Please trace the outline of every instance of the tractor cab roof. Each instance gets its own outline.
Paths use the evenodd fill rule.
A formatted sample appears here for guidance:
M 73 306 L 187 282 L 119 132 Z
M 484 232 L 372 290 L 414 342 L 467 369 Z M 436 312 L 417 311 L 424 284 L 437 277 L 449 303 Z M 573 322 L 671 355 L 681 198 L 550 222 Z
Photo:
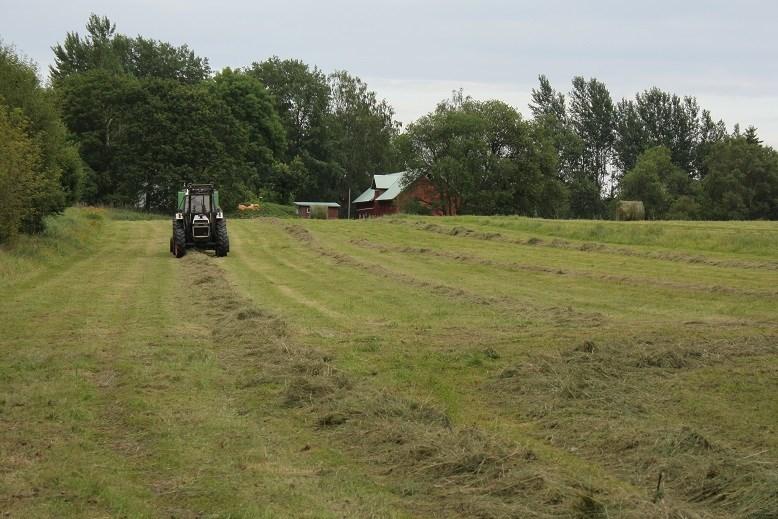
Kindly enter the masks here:
M 214 184 L 187 184 L 186 188 L 190 194 L 211 194 L 214 190 Z

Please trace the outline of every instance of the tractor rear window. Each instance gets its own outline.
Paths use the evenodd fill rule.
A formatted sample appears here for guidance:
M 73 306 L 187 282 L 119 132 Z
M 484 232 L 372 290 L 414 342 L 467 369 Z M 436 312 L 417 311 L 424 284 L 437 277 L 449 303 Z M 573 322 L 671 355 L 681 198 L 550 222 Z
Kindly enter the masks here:
M 191 195 L 191 212 L 188 207 L 186 212 L 197 213 L 210 213 L 211 209 L 210 204 L 210 196 L 206 195 Z

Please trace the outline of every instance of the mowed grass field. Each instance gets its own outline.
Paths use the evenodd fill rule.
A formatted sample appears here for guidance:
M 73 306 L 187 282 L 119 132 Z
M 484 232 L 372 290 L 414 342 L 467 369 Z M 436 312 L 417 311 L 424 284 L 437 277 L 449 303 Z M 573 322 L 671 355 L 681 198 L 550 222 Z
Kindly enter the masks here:
M 48 233 L 0 251 L 0 510 L 7 517 L 630 517 L 778 518 L 778 224 L 767 222 L 566 222 L 507 217 L 390 218 L 368 221 L 230 220 L 231 254 L 225 259 L 194 251 L 178 261 L 168 254 L 169 220 L 133 220 L 126 214 L 93 209 L 71 209 L 51 224 Z

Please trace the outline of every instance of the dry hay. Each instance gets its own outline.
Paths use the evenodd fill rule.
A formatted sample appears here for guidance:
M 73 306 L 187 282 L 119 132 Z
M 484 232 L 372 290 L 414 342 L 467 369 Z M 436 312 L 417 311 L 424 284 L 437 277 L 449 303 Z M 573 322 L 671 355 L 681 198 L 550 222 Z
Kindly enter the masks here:
M 598 252 L 633 257 L 640 257 L 664 261 L 747 269 L 768 270 L 778 270 L 778 262 L 772 261 L 741 260 L 735 259 L 720 259 L 706 256 L 699 254 L 695 255 L 670 251 L 654 251 L 618 246 L 609 245 L 597 242 L 573 242 L 558 238 L 546 241 L 536 237 L 531 237 L 526 239 L 514 238 L 495 232 L 478 231 L 460 226 L 452 227 L 412 220 L 393 219 L 392 223 L 410 225 L 419 230 L 452 236 L 464 237 L 482 240 L 492 240 L 519 245 L 548 247 L 587 252 Z
M 467 303 L 494 307 L 497 310 L 513 314 L 520 312 L 523 316 L 541 319 L 559 327 L 567 326 L 574 321 L 584 326 L 599 326 L 606 320 L 603 314 L 596 312 L 587 312 L 576 310 L 569 306 L 555 307 L 540 306 L 506 296 L 486 296 L 457 287 L 430 281 L 392 270 L 382 265 L 364 262 L 350 255 L 327 248 L 319 243 L 305 230 L 296 225 L 290 224 L 284 227 L 291 236 L 306 244 L 319 255 L 329 258 L 336 263 L 361 270 L 372 275 L 398 282 L 413 288 L 426 290 L 431 293 L 449 298 L 455 298 Z
M 217 268 L 201 254 L 187 255 L 182 265 L 206 279 L 202 285 L 214 296 L 217 315 L 204 314 L 204 320 L 213 319 L 214 341 L 228 345 L 220 354 L 242 367 L 235 375 L 236 387 L 249 392 L 259 385 L 274 387 L 279 408 L 300 418 L 326 442 L 351 454 L 372 478 L 392 489 L 410 510 L 429 515 L 472 517 L 595 517 L 601 513 L 626 517 L 705 517 L 701 510 L 717 511 L 712 516 L 770 517 L 778 508 L 776 471 L 710 440 L 706 431 L 660 426 L 646 429 L 641 420 L 650 405 L 672 405 L 671 401 L 646 403 L 647 394 L 635 380 L 643 377 L 652 384 L 660 383 L 675 372 L 692 369 L 739 355 L 756 355 L 774 350 L 774 336 L 735 344 L 697 344 L 694 349 L 647 340 L 637 349 L 588 340 L 557 354 L 535 355 L 507 367 L 488 384 L 490 398 L 516 402 L 516 411 L 548 433 L 542 440 L 553 448 L 577 448 L 581 455 L 603 461 L 644 492 L 644 496 L 617 496 L 578 483 L 528 447 L 512 443 L 475 428 L 456 425 L 439 408 L 378 387 L 371 378 L 341 372 L 331 354 L 296 345 L 283 320 L 237 295 Z M 657 474 L 666 474 L 666 489 L 658 492 Z M 294 231 L 305 242 L 313 241 L 309 233 Z
M 404 254 L 411 254 L 441 258 L 469 264 L 487 266 L 506 271 L 521 272 L 529 272 L 559 276 L 564 275 L 611 283 L 642 287 L 646 286 L 667 288 L 673 290 L 681 289 L 690 291 L 729 295 L 778 298 L 778 290 L 772 289 L 751 289 L 727 286 L 684 283 L 661 279 L 609 274 L 578 270 L 557 268 L 540 265 L 515 262 L 503 262 L 458 252 L 451 252 L 425 247 L 395 246 L 373 242 L 366 239 L 353 239 L 349 242 L 358 246 L 377 250 L 383 253 L 392 252 Z M 594 245 L 586 250 L 594 250 Z M 528 242 L 535 240 L 531 237 Z M 533 243 L 542 243 L 538 241 Z
M 291 419 L 302 419 L 326 443 L 337 446 L 360 462 L 365 471 L 399 496 L 402 503 L 415 513 L 453 517 L 556 517 L 576 514 L 583 494 L 576 482 L 549 471 L 540 456 L 524 446 L 503 440 L 476 428 L 453 424 L 447 414 L 431 404 L 411 399 L 376 385 L 373 378 L 355 376 L 338 370 L 332 355 L 318 350 L 297 346 L 284 321 L 241 297 L 230 286 L 219 269 L 204 254 L 191 254 L 182 259 L 182 266 L 190 271 L 189 279 L 201 278 L 213 301 L 199 318 L 212 324 L 213 339 L 219 346 L 220 361 L 231 368 L 237 390 L 252 392 L 259 386 L 274 388 L 279 409 L 285 409 Z
M 655 494 L 652 501 L 666 505 L 679 517 L 776 517 L 778 513 L 778 472 L 774 464 L 749 456 L 711 440 L 706 432 L 683 425 L 674 425 L 652 419 L 665 408 L 675 405 L 675 393 L 670 390 L 675 373 L 732 361 L 737 357 L 776 354 L 776 336 L 736 341 L 696 341 L 691 345 L 650 340 L 618 344 L 600 343 L 588 338 L 565 351 L 530 355 L 523 362 L 503 367 L 484 388 L 489 394 L 516 403 L 523 417 L 536 423 L 544 440 L 560 448 L 573 450 L 604 463 L 612 470 L 645 491 L 646 497 Z

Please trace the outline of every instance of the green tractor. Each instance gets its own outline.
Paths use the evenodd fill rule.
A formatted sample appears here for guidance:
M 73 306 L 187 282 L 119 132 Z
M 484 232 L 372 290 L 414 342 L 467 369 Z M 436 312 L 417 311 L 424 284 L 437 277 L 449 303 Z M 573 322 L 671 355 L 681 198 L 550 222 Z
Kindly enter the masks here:
M 229 240 L 227 232 L 226 221 L 219 205 L 219 194 L 212 184 L 188 184 L 183 191 L 178 191 L 177 211 L 172 223 L 173 229 L 173 234 L 170 241 L 170 252 L 177 258 L 184 256 L 187 248 L 194 247 L 207 250 L 214 250 L 217 256 L 222 257 L 227 255 L 229 251 Z

